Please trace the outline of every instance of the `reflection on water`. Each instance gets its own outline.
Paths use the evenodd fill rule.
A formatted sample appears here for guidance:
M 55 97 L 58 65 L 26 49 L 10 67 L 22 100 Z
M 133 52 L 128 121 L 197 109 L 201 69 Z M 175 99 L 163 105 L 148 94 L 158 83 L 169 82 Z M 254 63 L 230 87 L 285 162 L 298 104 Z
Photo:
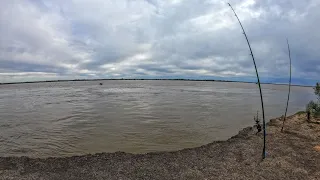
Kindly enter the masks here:
M 166 151 L 198 146 L 217 140 L 224 140 L 235 134 L 241 129 L 254 124 L 253 117 L 260 108 L 259 95 L 255 84 L 210 82 L 180 81 L 102 81 L 103 85 L 99 85 L 100 82 L 64 82 L 6 85 L 0 86 L 0 156 L 29 156 L 36 157 L 59 156 L 69 156 L 89 153 L 121 151 L 139 153 L 154 151 Z M 287 95 L 287 87 L 279 85 L 263 85 L 263 89 L 267 119 L 281 115 L 284 111 Z M 312 88 L 304 87 L 293 87 L 289 107 L 289 113 L 293 113 L 299 110 L 303 110 L 305 105 L 309 100 L 314 98 Z

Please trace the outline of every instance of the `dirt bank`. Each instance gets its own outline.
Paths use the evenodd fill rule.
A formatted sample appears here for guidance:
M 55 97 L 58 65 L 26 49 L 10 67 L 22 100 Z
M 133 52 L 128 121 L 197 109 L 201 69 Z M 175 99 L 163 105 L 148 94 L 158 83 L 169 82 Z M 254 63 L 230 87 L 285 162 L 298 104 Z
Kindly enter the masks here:
M 288 118 L 286 123 L 285 133 L 280 133 L 281 120 L 279 118 L 271 120 L 267 127 L 267 158 L 261 162 L 262 148 L 262 134 L 255 135 L 255 128 L 246 128 L 237 135 L 226 141 L 215 142 L 197 148 L 185 149 L 173 152 L 160 152 L 144 154 L 134 154 L 118 152 L 114 153 L 103 153 L 91 155 L 77 156 L 62 158 L 32 159 L 25 157 L 0 157 L 0 179 L 78 179 L 120 179 L 124 180 L 131 179 L 210 179 L 292 179 L 320 179 L 320 152 L 317 148 L 320 144 L 320 125 L 306 122 L 305 114 L 296 114 Z

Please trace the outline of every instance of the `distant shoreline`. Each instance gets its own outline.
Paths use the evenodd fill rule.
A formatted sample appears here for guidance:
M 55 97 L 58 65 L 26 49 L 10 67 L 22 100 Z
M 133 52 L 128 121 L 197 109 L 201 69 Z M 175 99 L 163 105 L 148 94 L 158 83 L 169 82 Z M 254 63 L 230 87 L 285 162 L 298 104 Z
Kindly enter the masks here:
M 20 82 L 16 82 L 0 83 L 0 85 L 20 84 L 42 83 L 53 82 L 65 82 L 84 81 L 116 81 L 127 80 L 133 81 L 140 80 L 140 81 L 144 80 L 149 81 L 147 80 L 158 81 L 197 81 L 201 81 L 220 82 L 228 82 L 241 83 L 245 83 L 256 84 L 256 82 L 241 81 L 223 80 L 204 79 L 139 79 L 131 78 L 133 79 L 127 78 L 120 78 L 118 79 L 82 79 L 64 80 L 56 80 L 38 81 L 32 81 Z M 314 86 L 304 85 L 294 84 L 290 86 L 308 87 L 312 87 Z M 282 85 L 287 85 L 289 84 L 277 83 L 260 83 L 263 84 Z

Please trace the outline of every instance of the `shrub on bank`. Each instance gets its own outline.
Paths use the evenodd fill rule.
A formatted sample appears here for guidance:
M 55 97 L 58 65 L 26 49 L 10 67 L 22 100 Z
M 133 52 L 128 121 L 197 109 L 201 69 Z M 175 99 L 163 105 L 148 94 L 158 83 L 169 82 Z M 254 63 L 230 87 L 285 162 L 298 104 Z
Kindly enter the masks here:
M 317 97 L 317 102 L 311 101 L 306 105 L 306 109 L 307 113 L 309 111 L 312 115 L 316 117 L 320 117 L 320 83 L 316 83 L 316 86 L 314 88 L 314 92 Z

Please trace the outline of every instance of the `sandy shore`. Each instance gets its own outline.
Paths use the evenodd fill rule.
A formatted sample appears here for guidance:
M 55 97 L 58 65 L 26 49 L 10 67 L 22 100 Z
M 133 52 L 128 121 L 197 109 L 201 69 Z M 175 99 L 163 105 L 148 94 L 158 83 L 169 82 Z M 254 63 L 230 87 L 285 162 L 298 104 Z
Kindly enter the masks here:
M 124 180 L 131 179 L 157 179 L 161 180 L 168 179 L 257 179 L 292 179 L 320 179 L 320 148 L 320 125 L 306 122 L 305 114 L 296 114 L 288 118 L 284 134 L 280 132 L 282 122 L 279 118 L 271 120 L 267 127 L 267 158 L 261 162 L 262 148 L 262 134 L 255 135 L 256 128 L 246 128 L 237 135 L 226 141 L 220 141 L 211 143 L 200 147 L 171 152 L 159 152 L 144 154 L 133 154 L 120 152 L 112 153 L 102 153 L 91 155 L 77 156 L 61 158 L 34 159 L 26 157 L 0 157 L 0 179 L 57 179 L 61 180 L 66 179 L 120 179 Z

